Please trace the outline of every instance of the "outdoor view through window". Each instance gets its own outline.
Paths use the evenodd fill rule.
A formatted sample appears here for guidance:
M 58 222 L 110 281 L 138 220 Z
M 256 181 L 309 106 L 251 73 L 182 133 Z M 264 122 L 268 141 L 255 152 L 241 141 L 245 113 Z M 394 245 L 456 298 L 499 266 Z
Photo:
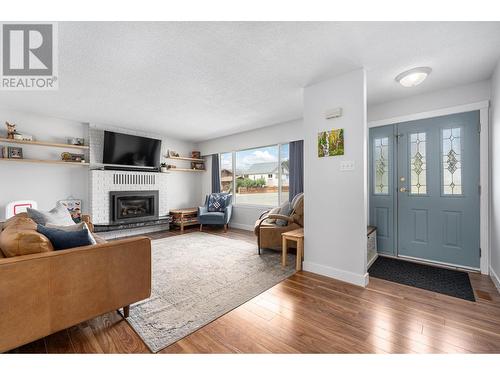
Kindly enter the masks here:
M 278 206 L 280 203 L 288 200 L 289 174 L 289 144 L 283 144 L 220 154 L 221 191 L 234 193 L 234 203 L 241 204 L 265 206 Z

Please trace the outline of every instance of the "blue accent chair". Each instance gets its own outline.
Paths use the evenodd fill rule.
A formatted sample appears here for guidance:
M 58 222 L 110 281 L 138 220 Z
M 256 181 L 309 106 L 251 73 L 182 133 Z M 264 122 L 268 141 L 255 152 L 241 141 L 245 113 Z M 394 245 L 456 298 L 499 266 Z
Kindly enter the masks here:
M 208 211 L 209 195 L 206 196 L 205 202 L 204 206 L 198 207 L 198 218 L 200 225 L 200 231 L 202 231 L 205 224 L 220 225 L 224 225 L 224 231 L 227 232 L 228 224 L 231 218 L 232 212 L 232 194 L 228 194 L 229 198 L 227 200 L 226 205 L 223 211 L 219 212 L 212 212 Z

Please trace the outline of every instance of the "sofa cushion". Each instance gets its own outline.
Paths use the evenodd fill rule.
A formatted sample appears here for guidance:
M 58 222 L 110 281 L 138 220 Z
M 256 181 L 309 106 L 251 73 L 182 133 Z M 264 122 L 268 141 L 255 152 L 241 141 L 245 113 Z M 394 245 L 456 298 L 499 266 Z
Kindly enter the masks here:
M 211 212 L 223 212 L 228 204 L 231 197 L 231 195 L 230 194 L 222 193 L 213 193 L 209 195 L 208 204 L 208 211 Z
M 50 241 L 43 235 L 36 231 L 36 223 L 25 215 L 27 214 L 19 214 L 7 220 L 4 224 L 2 232 L 0 234 L 0 247 L 4 256 L 7 257 L 11 257 L 37 253 L 53 251 L 54 249 Z
M 88 226 L 86 222 L 82 222 L 77 224 L 65 226 L 61 226 L 53 224 L 48 223 L 45 227 L 52 229 L 57 229 L 69 232 L 80 231 L 84 230 L 85 228 L 88 232 L 89 236 L 89 240 L 91 243 L 91 245 L 95 245 L 97 242 L 93 235 Z
M 57 225 L 74 225 L 75 223 L 72 218 L 67 208 L 63 204 L 59 203 L 52 210 L 48 211 L 43 211 L 30 208 L 27 208 L 27 213 L 29 218 L 33 219 L 37 224 L 45 225 L 49 223 Z
M 224 212 L 208 212 L 203 214 L 202 224 L 224 224 Z
M 92 244 L 89 237 L 89 233 L 88 229 L 79 230 L 73 231 L 69 231 L 58 229 L 45 227 L 45 226 L 38 224 L 37 227 L 37 231 L 45 236 L 49 239 L 53 246 L 55 250 L 61 250 L 83 246 L 87 246 Z

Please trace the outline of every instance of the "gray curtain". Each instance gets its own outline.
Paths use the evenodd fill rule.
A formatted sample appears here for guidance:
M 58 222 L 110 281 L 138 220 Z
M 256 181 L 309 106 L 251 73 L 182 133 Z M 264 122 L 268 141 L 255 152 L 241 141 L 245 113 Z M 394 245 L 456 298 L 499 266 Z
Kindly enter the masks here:
M 219 155 L 217 154 L 213 154 L 212 157 L 212 193 L 219 193 L 220 191 L 220 181 L 219 160 Z
M 303 139 L 298 141 L 290 142 L 289 145 L 289 200 L 292 201 L 293 197 L 299 193 L 303 193 L 303 176 L 304 162 L 303 143 Z

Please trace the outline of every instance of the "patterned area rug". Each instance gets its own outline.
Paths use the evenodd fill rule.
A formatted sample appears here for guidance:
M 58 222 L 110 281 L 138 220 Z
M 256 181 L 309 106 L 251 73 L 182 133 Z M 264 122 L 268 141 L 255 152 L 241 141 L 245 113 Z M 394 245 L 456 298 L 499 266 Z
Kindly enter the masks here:
M 152 261 L 153 265 L 152 294 L 149 299 L 131 306 L 128 321 L 152 351 L 157 352 L 207 324 L 285 279 L 294 273 L 295 255 L 289 255 L 287 268 L 281 268 L 280 252 L 263 251 L 261 257 L 257 253 L 256 244 L 205 233 L 192 233 L 152 241 Z
M 368 270 L 370 277 L 374 277 L 435 292 L 475 302 L 474 293 L 470 282 L 469 275 L 465 272 L 437 267 L 391 258 L 379 256 L 372 266 Z

